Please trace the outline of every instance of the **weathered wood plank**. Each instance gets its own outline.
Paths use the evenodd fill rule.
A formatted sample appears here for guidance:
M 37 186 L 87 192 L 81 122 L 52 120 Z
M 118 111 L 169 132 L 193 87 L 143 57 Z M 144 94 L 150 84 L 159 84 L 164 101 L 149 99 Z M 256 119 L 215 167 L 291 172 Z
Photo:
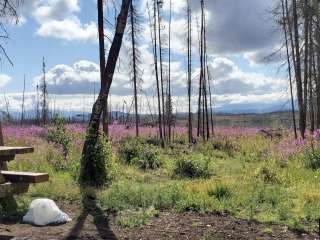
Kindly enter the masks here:
M 12 155 L 10 156 L 17 154 L 22 154 L 31 153 L 35 150 L 34 149 L 33 147 L 12 147 L 4 146 L 0 146 L 0 158 L 1 156 L 5 156 Z
M 24 172 L 6 171 L 0 171 L 0 172 L 4 177 L 6 181 L 14 183 L 40 183 L 49 181 L 49 175 L 46 173 L 40 173 Z

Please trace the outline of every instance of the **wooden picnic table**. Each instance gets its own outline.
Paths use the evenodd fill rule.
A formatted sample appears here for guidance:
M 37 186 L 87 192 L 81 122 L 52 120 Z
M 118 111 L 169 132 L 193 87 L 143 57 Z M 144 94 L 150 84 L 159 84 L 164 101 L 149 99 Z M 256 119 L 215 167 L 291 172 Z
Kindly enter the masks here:
M 34 153 L 34 147 L 20 147 L 0 146 L 0 199 L 11 195 L 23 193 L 27 192 L 29 188 L 29 184 L 34 183 L 38 183 L 45 182 L 49 180 L 49 175 L 46 173 L 16 172 L 14 171 L 6 171 L 8 170 L 7 166 L 7 162 L 11 161 L 15 159 L 15 155 L 20 154 Z

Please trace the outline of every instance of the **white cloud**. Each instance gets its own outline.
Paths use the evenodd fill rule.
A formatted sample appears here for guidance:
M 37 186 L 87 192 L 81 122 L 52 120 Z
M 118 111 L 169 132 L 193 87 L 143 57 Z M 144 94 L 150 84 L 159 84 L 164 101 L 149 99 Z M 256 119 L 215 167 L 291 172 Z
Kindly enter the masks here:
M 264 74 L 252 72 L 248 73 L 243 71 L 234 63 L 230 60 L 226 58 L 215 58 L 211 64 L 211 71 L 213 75 L 214 81 L 214 93 L 219 95 L 232 94 L 239 94 L 243 96 L 254 95 L 263 95 L 271 93 L 280 93 L 285 91 L 287 84 L 286 80 L 269 77 L 264 75 Z
M 7 85 L 12 79 L 11 77 L 5 74 L 0 74 L 0 87 L 3 87 Z
M 25 4 L 24 11 L 31 14 L 35 19 L 39 26 L 36 32 L 39 36 L 44 37 L 51 37 L 61 39 L 67 41 L 96 42 L 97 42 L 97 25 L 93 22 L 83 23 L 80 19 L 76 14 L 80 12 L 79 0 L 34 0 L 36 1 L 31 1 Z
M 97 28 L 95 23 L 91 22 L 87 24 L 82 24 L 77 17 L 71 17 L 60 21 L 56 20 L 51 20 L 43 23 L 37 31 L 37 34 L 43 37 L 53 37 L 65 40 L 70 41 L 76 40 L 86 42 L 93 42 L 97 41 Z
M 39 23 L 40 22 L 51 20 L 62 20 L 65 18 L 70 16 L 70 14 L 74 13 L 79 11 L 80 9 L 78 2 L 78 0 L 48 0 L 48 1 L 38 5 L 33 13 L 33 15 Z
M 55 66 L 49 70 L 46 74 L 46 79 L 48 86 L 48 92 L 54 94 L 71 94 L 90 93 L 94 91 L 94 88 L 100 85 L 95 83 L 99 82 L 100 77 L 100 73 L 99 66 L 95 63 L 86 60 L 82 60 L 77 62 L 71 66 L 61 64 Z M 41 74 L 34 79 L 34 85 L 41 83 L 42 79 L 43 79 Z

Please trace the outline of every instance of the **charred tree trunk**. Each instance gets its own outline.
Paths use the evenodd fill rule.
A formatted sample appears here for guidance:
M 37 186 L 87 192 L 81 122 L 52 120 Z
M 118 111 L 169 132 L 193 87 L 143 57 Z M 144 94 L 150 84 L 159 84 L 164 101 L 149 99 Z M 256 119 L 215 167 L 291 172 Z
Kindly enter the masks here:
M 103 0 L 98 0 L 97 9 L 98 7 L 98 25 L 99 45 L 99 51 L 100 69 L 100 73 L 101 89 L 103 88 L 103 85 L 107 84 L 106 83 L 104 78 L 105 64 L 105 53 L 104 34 L 104 13 Z M 106 104 L 103 110 L 103 115 L 102 119 L 103 125 L 103 129 L 104 135 L 108 137 L 108 115 L 107 104 Z
M 198 111 L 197 128 L 197 137 L 199 137 L 201 132 L 202 132 L 201 125 L 202 124 L 201 120 L 202 110 L 201 112 L 202 104 L 202 87 L 203 75 L 202 60 L 201 53 L 202 55 L 202 45 L 201 36 L 199 39 L 199 47 L 200 65 L 200 76 L 199 81 L 198 104 Z M 200 31 L 202 31 L 201 29 Z M 202 120 L 203 122 L 203 119 Z
M 204 1 L 202 0 L 202 21 L 203 35 L 202 39 L 203 43 L 203 51 L 202 55 L 203 61 L 202 59 L 203 69 L 203 75 L 204 97 L 205 109 L 206 127 L 206 138 L 208 141 L 210 137 L 209 122 L 208 106 L 207 89 L 207 85 L 208 81 L 207 76 L 206 58 L 207 57 L 206 40 L 206 21 L 204 9 Z
M 309 38 L 310 24 L 309 13 L 309 9 L 308 0 L 304 0 L 304 73 L 303 92 L 303 98 L 305 118 L 305 126 L 306 124 L 306 120 L 308 105 L 308 93 L 309 75 L 309 66 L 310 68 L 309 61 L 309 51 L 310 47 Z
M 168 138 L 170 142 L 171 140 L 172 136 L 172 131 L 171 127 L 172 123 L 172 105 L 171 86 L 171 32 L 172 14 L 172 0 L 170 0 L 170 4 L 169 23 L 169 46 L 168 48 L 169 52 L 169 56 L 168 63 L 169 61 L 168 78 Z
M 295 58 L 296 70 L 296 78 L 297 94 L 299 109 L 299 127 L 300 133 L 302 138 L 305 138 L 306 122 L 306 114 L 304 100 L 303 88 L 302 81 L 301 60 L 300 46 L 299 33 L 298 15 L 297 10 L 297 5 L 296 0 L 292 0 L 293 15 L 293 19 L 294 39 L 294 43 L 296 59 Z
M 316 27 L 316 32 L 315 34 L 317 47 L 316 50 L 316 58 L 317 66 L 316 71 L 317 75 L 315 83 L 316 83 L 316 104 L 317 108 L 316 117 L 316 128 L 319 129 L 320 127 L 320 17 L 318 14 L 317 18 Z
M 297 139 L 298 138 L 297 133 L 296 121 L 295 114 L 294 97 L 293 93 L 292 74 L 291 64 L 289 51 L 289 47 L 287 30 L 287 19 L 285 12 L 284 0 L 281 0 L 282 9 L 283 27 L 285 38 L 286 51 L 288 68 L 289 79 L 290 87 L 291 104 L 292 114 L 293 125 L 294 129 L 295 139 Z M 291 31 L 290 28 L 289 29 L 289 31 Z M 288 25 L 289 27 L 289 23 Z
M 159 134 L 162 147 L 164 147 L 164 141 L 162 127 L 162 121 L 161 102 L 160 85 L 159 80 L 158 63 L 158 59 L 157 52 L 158 54 L 157 43 L 157 5 L 156 0 L 154 0 L 153 5 L 153 25 L 152 27 L 151 13 L 149 17 L 150 19 L 150 26 L 151 36 L 153 32 L 153 36 L 150 37 L 153 39 L 153 47 L 154 53 L 153 51 L 154 59 L 154 63 L 156 80 L 157 90 L 158 110 L 158 120 Z M 153 27 L 153 31 L 152 30 Z
M 25 117 L 25 86 L 26 88 L 25 83 L 25 79 L 26 81 L 25 76 L 24 74 L 23 92 L 22 99 L 21 114 L 20 126 L 21 125 L 25 124 L 24 123 Z
M 192 22 L 191 13 L 191 9 L 189 3 L 189 1 L 187 1 L 188 7 L 187 11 L 188 21 L 188 40 L 187 38 L 188 44 L 188 135 L 189 143 L 192 143 L 193 141 L 193 132 L 192 119 L 191 100 L 191 95 L 192 75 L 192 35 L 191 20 Z
M 131 30 L 131 35 L 132 51 L 133 71 L 133 76 L 134 90 L 134 94 L 135 114 L 135 121 L 136 133 L 136 137 L 140 136 L 139 135 L 139 121 L 138 106 L 137 87 L 137 74 L 136 49 L 135 29 L 134 26 L 135 26 L 134 17 L 134 11 L 133 0 L 131 2 L 130 8 L 130 12 Z
M 48 112 L 47 93 L 48 94 L 47 90 L 46 75 L 46 69 L 45 71 L 46 66 L 45 62 L 45 58 L 43 56 L 43 64 L 42 68 L 43 72 L 43 80 L 41 88 L 42 92 L 42 121 L 43 125 L 46 125 L 47 122 Z
M 101 116 L 102 112 L 105 107 L 107 103 L 108 97 L 114 74 L 121 47 L 128 16 L 129 7 L 130 7 L 131 0 L 122 0 L 121 10 L 117 18 L 115 34 L 111 45 L 105 69 L 103 73 L 103 77 L 102 82 L 104 83 L 101 88 L 97 99 L 93 106 L 91 116 L 87 130 L 86 138 L 84 144 L 82 154 L 81 166 L 80 173 L 80 180 L 81 184 L 85 185 L 89 185 L 96 184 L 93 178 L 95 171 L 95 165 L 92 153 L 94 151 L 98 141 L 99 135 L 99 128 Z
M 314 51 L 313 32 L 313 24 L 311 19 L 309 26 L 309 89 L 309 106 L 310 126 L 310 131 L 313 133 L 315 129 L 315 119 L 313 98 L 313 79 L 315 79 L 314 63 Z
M 161 92 L 162 109 L 163 123 L 163 131 L 164 139 L 166 139 L 166 135 L 165 112 L 165 100 L 164 87 L 163 68 L 163 50 L 162 46 L 161 27 L 161 20 L 160 9 L 162 2 L 163 1 L 157 0 L 157 5 L 158 29 L 158 33 L 159 51 L 160 76 Z

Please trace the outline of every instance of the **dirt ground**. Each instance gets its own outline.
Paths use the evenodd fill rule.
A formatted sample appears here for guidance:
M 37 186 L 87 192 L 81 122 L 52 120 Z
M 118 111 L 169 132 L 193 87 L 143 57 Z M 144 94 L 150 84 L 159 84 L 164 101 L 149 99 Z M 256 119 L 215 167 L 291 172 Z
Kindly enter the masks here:
M 143 240 L 148 239 L 152 240 L 159 239 L 179 239 L 183 240 L 204 239 L 293 239 L 318 239 L 313 235 L 299 233 L 288 230 L 285 226 L 270 225 L 236 219 L 226 214 L 213 213 L 209 214 L 187 213 L 161 212 L 159 217 L 155 217 L 150 220 L 147 225 L 132 229 L 119 227 L 116 223 L 115 217 L 102 211 L 95 203 L 85 210 L 81 210 L 81 203 L 59 203 L 58 205 L 73 218 L 73 221 L 65 225 L 41 227 L 32 226 L 20 223 L 21 216 L 9 219 L 0 219 L 0 240 L 15 239 L 13 240 L 66 239 L 132 239 Z

